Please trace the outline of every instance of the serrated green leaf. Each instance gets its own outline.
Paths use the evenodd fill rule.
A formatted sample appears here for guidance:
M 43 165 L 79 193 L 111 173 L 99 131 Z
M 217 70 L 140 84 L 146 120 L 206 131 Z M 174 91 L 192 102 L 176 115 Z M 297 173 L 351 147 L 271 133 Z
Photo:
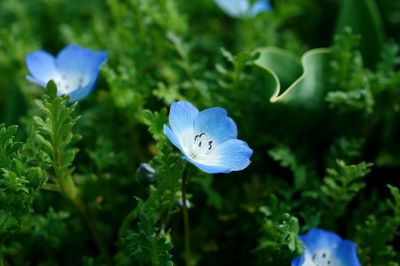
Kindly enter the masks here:
M 44 138 L 42 135 L 38 134 L 37 136 L 36 134 L 36 139 L 38 140 L 40 144 L 44 146 L 44 151 L 49 154 L 51 154 L 52 150 L 53 150 L 53 146 L 52 146 L 51 142 Z
M 15 135 L 17 133 L 18 127 L 17 125 L 11 125 L 13 126 L 9 126 L 7 129 L 7 134 L 11 135 Z

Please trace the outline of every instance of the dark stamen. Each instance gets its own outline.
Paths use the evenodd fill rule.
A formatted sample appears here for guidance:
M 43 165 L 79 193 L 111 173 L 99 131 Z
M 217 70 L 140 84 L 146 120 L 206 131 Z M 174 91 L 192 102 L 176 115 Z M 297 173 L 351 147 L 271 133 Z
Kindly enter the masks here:
M 201 136 L 205 135 L 205 133 L 200 133 L 202 134 L 195 135 L 195 137 L 194 141 L 197 141 L 197 139 L 203 137 Z
M 201 147 L 202 144 L 201 140 L 198 145 L 198 147 Z
M 208 142 L 209 146 L 208 150 L 211 150 L 213 141 L 210 141 Z

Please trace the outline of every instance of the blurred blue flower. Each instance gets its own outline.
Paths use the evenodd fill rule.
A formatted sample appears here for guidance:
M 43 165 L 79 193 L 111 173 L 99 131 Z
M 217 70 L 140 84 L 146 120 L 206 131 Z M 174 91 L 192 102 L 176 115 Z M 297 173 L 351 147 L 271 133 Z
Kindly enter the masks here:
M 232 171 L 238 171 L 247 167 L 251 163 L 249 159 L 253 152 L 246 142 L 237 139 L 237 128 L 235 122 L 228 116 L 225 109 L 217 107 L 207 109 L 200 112 L 193 105 L 186 101 L 179 101 L 172 104 L 170 109 L 169 118 L 170 127 L 164 125 L 164 133 L 173 144 L 184 154 L 184 158 L 202 170 L 207 173 L 228 173 Z
M 77 45 L 69 45 L 61 50 L 56 57 L 43 50 L 38 50 L 28 54 L 26 58 L 26 62 L 30 75 L 26 77 L 30 81 L 40 86 L 45 87 L 50 80 L 54 80 L 57 86 L 58 94 L 65 94 L 70 96 L 70 101 L 73 102 L 77 101 L 87 96 L 94 87 L 100 68 L 108 59 L 107 54 L 103 51 L 96 52 L 86 48 L 81 47 Z
M 268 0 L 258 0 L 253 3 L 249 0 L 215 0 L 215 3 L 227 14 L 232 17 L 238 18 L 253 17 L 262 12 L 270 10 L 271 6 Z
M 359 266 L 361 265 L 357 256 L 356 246 L 352 241 L 346 240 L 342 240 L 337 234 L 317 228 L 313 228 L 306 235 L 300 235 L 300 239 L 305 243 L 305 249 L 303 255 L 295 258 L 292 262 L 291 266 L 314 266 L 318 265 L 323 266 Z

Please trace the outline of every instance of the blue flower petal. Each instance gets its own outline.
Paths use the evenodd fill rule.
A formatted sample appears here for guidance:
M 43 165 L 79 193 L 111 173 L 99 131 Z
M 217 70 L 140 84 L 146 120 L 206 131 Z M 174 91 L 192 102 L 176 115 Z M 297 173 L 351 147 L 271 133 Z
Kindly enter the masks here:
M 232 171 L 227 167 L 222 165 L 211 165 L 199 162 L 194 160 L 188 156 L 185 156 L 186 161 L 187 160 L 196 166 L 203 171 L 209 174 L 224 173 L 228 173 Z
M 361 265 L 358 258 L 356 249 L 356 245 L 351 241 L 347 240 L 343 240 L 339 245 L 333 255 L 335 258 L 342 262 L 342 265 L 351 266 L 359 266 Z
M 228 173 L 232 171 L 237 171 L 242 170 L 247 167 L 250 163 L 249 159 L 253 152 L 249 147 L 246 142 L 236 139 L 231 139 L 215 147 L 213 151 L 210 153 L 194 160 L 196 165 L 200 168 L 208 173 Z M 205 166 L 209 167 L 211 169 L 204 170 Z
M 175 133 L 167 126 L 164 124 L 163 128 L 163 132 L 174 146 L 178 148 L 182 153 L 186 154 L 184 149 L 179 139 Z
M 163 131 L 164 133 L 174 146 L 176 147 L 185 155 L 184 158 L 188 161 L 207 173 L 213 174 L 214 173 L 219 173 L 228 171 L 229 169 L 225 167 L 219 166 L 212 166 L 199 163 L 192 159 L 186 151 L 184 147 L 181 143 L 177 136 L 168 126 L 164 125 Z
M 253 17 L 262 12 L 270 10 L 272 8 L 270 2 L 266 0 L 260 0 L 256 2 L 252 5 L 252 6 L 249 12 L 249 16 Z
M 301 235 L 299 236 L 306 246 L 306 248 L 308 252 L 313 253 L 319 250 L 326 249 L 332 249 L 332 250 L 336 248 L 342 240 L 341 239 L 337 234 L 317 228 L 314 228 L 309 230 L 309 232 L 305 235 Z
M 61 73 L 73 75 L 78 75 L 83 77 L 83 86 L 85 87 L 97 78 L 99 68 L 107 61 L 107 54 L 103 51 L 96 52 L 86 48 L 81 47 L 77 45 L 69 45 L 61 50 L 57 56 L 56 61 L 56 65 L 58 69 Z
M 186 101 L 180 101 L 178 102 L 173 102 L 170 109 L 169 117 L 169 121 L 172 130 L 176 135 L 183 147 L 188 147 L 193 144 L 194 138 L 194 124 L 195 118 L 199 111 L 190 103 Z
M 224 12 L 230 16 L 237 18 L 241 17 L 245 15 L 249 9 L 249 1 L 247 0 L 215 0 L 215 2 Z
M 28 75 L 27 77 L 26 75 L 26 79 L 31 82 L 37 85 L 42 87 L 46 87 L 46 85 L 47 83 L 41 80 L 37 79 L 32 76 Z
M 26 63 L 29 71 L 31 75 L 27 77 L 28 80 L 33 82 L 41 86 L 45 87 L 48 81 L 54 78 L 57 74 L 57 70 L 55 64 L 55 59 L 52 55 L 47 52 L 40 50 L 30 53 L 26 57 Z
M 105 63 L 107 62 L 108 58 L 107 53 L 104 51 L 96 51 L 98 52 L 93 52 L 93 53 L 90 59 L 89 68 L 87 74 L 93 78 L 91 79 L 93 79 L 97 78 L 99 71 L 100 67 Z
M 93 90 L 95 83 L 95 81 L 92 82 L 86 86 L 85 87 L 81 87 L 75 90 L 70 93 L 69 94 L 70 98 L 70 102 L 75 102 L 80 100 L 84 98 Z
M 237 138 L 237 128 L 235 123 L 232 119 L 228 117 L 225 109 L 218 107 L 210 108 L 200 112 L 195 118 L 194 124 L 195 126 L 195 135 L 206 133 L 211 140 L 212 138 L 214 145 L 218 145 L 228 140 Z
M 299 256 L 293 259 L 292 264 L 291 262 L 291 266 L 302 266 L 305 260 L 304 258 L 304 254 L 303 256 Z
M 215 0 L 215 2 L 224 12 L 230 16 L 237 18 L 253 17 L 262 12 L 267 11 L 271 9 L 271 6 L 268 0 L 259 0 L 254 3 L 254 4 L 250 6 L 250 1 L 248 0 Z
M 81 87 L 73 91 L 69 94 L 70 98 L 70 102 L 73 102 L 78 101 L 84 98 L 92 91 L 95 86 L 97 77 L 97 74 L 96 76 L 89 84 L 84 87 Z
M 249 159 L 253 153 L 253 150 L 249 147 L 247 143 L 241 140 L 236 139 L 232 139 L 225 142 L 220 145 L 218 145 L 213 153 L 218 154 L 220 158 L 216 162 L 222 166 L 229 167 L 230 171 L 237 171 L 242 170 L 247 167 L 250 163 Z
M 81 79 L 80 86 L 72 89 L 70 93 L 70 101 L 72 102 L 80 100 L 88 95 L 93 89 L 97 79 L 100 67 L 108 60 L 107 54 L 103 51 L 96 52 L 86 48 L 83 48 L 77 45 L 69 45 L 60 51 L 56 59 L 56 65 L 60 72 L 60 73 L 64 74 L 69 78 L 73 80 Z

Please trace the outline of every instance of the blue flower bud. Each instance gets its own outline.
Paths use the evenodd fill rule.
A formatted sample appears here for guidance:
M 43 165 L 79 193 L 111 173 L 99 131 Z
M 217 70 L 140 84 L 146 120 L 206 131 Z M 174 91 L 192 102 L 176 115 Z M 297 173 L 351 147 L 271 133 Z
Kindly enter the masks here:
M 137 175 L 138 179 L 142 184 L 147 186 L 152 184 L 155 182 L 156 178 L 156 171 L 150 164 L 146 163 L 141 163 L 137 171 Z

